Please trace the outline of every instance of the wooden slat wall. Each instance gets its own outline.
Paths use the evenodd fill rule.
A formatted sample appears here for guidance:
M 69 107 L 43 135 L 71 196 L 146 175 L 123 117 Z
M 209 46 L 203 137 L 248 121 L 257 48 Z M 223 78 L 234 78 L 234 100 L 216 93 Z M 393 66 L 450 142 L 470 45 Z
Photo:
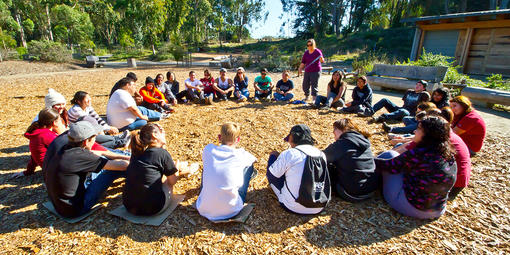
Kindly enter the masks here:
M 470 46 L 465 68 L 465 73 L 478 74 L 485 74 L 498 73 L 506 75 L 510 75 L 510 28 L 480 28 L 474 30 L 471 44 Z

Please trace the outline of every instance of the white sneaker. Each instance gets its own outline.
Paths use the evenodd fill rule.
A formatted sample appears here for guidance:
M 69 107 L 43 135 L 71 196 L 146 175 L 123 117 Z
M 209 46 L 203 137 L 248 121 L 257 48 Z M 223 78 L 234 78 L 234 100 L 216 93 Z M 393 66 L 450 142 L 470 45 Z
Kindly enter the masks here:
M 160 117 L 160 120 L 166 119 L 170 117 L 170 114 L 166 113 L 162 113 Z

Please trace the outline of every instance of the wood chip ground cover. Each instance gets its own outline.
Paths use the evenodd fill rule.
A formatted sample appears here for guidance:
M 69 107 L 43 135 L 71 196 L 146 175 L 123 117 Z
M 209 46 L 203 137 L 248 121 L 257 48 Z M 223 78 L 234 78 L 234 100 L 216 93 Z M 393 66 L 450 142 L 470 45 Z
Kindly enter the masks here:
M 283 139 L 292 125 L 299 123 L 309 124 L 321 150 L 333 141 L 332 122 L 346 115 L 320 110 L 305 109 L 302 105 L 287 105 L 272 103 L 247 103 L 223 102 L 211 106 L 179 105 L 171 118 L 160 122 L 166 131 L 169 151 L 174 159 L 201 162 L 201 152 L 205 145 L 216 141 L 219 125 L 227 121 L 233 121 L 242 125 L 241 146 L 259 158 L 255 165 L 260 174 L 252 181 L 248 194 L 248 201 L 257 204 L 246 224 L 214 224 L 201 217 L 191 206 L 199 194 L 200 174 L 181 180 L 174 191 L 187 196 L 184 202 L 159 228 L 135 225 L 105 213 L 121 204 L 122 181 L 118 181 L 108 190 L 107 197 L 101 201 L 106 207 L 80 223 L 71 225 L 60 220 L 40 206 L 47 199 L 40 169 L 32 176 L 20 179 L 9 179 L 10 175 L 24 168 L 29 158 L 28 140 L 21 135 L 44 104 L 44 97 L 50 87 L 62 93 L 68 101 L 78 89 L 91 93 L 94 107 L 100 114 L 105 114 L 108 93 L 112 85 L 129 71 L 135 71 L 142 82 L 147 75 L 154 77 L 157 73 L 166 73 L 166 69 L 98 69 L 52 73 L 41 75 L 18 75 L 0 77 L 0 221 L 0 253 L 13 254 L 25 253 L 124 254 L 281 254 L 395 253 L 399 254 L 486 253 L 502 254 L 510 252 L 509 144 L 508 137 L 489 134 L 483 150 L 473 161 L 473 173 L 469 187 L 454 201 L 448 203 L 448 210 L 444 216 L 434 221 L 415 220 L 398 214 L 386 204 L 380 194 L 375 198 L 359 204 L 347 203 L 335 197 L 324 212 L 315 216 L 298 216 L 285 212 L 280 208 L 265 179 L 265 170 L 268 154 L 274 150 L 285 150 L 287 146 Z M 379 125 L 367 124 L 366 119 L 351 117 L 361 126 L 375 134 L 371 138 L 374 154 L 391 148 Z M 182 84 L 189 69 L 173 68 Z M 329 76 L 321 77 L 321 90 L 325 90 Z M 257 74 L 252 72 L 248 74 L 251 82 Z M 274 80 L 278 80 L 281 74 L 271 74 Z M 193 68 L 200 77 L 203 69 Z M 298 77 L 295 81 L 299 88 L 301 81 Z M 297 99 L 303 96 L 298 88 Z

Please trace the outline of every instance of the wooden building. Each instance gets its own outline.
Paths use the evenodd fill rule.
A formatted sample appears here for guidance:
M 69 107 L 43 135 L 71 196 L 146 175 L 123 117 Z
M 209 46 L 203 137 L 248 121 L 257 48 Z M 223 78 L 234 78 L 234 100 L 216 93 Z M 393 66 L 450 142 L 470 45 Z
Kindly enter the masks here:
M 494 73 L 502 74 L 506 76 L 510 76 L 510 9 L 462 13 L 405 19 L 401 22 L 412 22 L 416 24 L 416 29 L 410 59 L 414 60 L 418 58 L 424 49 L 428 52 L 454 57 L 457 64 L 460 65 L 463 73 L 487 75 Z

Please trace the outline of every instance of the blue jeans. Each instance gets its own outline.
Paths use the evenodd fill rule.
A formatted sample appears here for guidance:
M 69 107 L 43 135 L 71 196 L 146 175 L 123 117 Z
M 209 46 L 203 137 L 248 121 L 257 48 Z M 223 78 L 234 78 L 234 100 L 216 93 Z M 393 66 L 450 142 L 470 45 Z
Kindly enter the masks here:
M 268 92 L 263 93 L 256 90 L 255 93 L 255 97 L 261 99 L 259 98 L 264 98 L 269 99 L 272 93 L 272 91 L 273 90 L 269 89 Z
M 333 92 L 329 92 L 327 96 L 328 97 L 322 96 L 317 96 L 315 101 L 315 105 L 318 107 L 322 105 L 324 105 L 330 107 L 343 107 L 343 106 L 345 103 L 341 98 L 333 104 L 333 100 L 336 98 L 337 94 Z
M 148 117 L 149 121 L 156 121 L 160 120 L 161 116 L 161 113 L 159 112 L 148 109 L 147 108 L 142 106 L 138 106 L 138 108 L 142 114 Z M 139 129 L 147 124 L 147 122 L 148 121 L 137 118 L 134 122 L 126 126 L 119 129 L 120 133 L 126 130 L 130 130 L 130 131 Z
M 269 170 L 269 167 L 276 161 L 278 157 L 274 155 L 270 155 L 268 161 L 266 176 L 270 185 L 272 184 L 277 189 L 281 191 L 281 190 L 285 185 L 285 174 L 278 178 L 273 175 Z M 287 208 L 284 204 L 280 202 L 280 206 L 286 211 L 294 214 L 301 215 L 306 215 L 304 214 L 300 214 L 293 211 Z
M 285 183 L 285 175 L 282 175 L 282 176 L 278 178 L 274 176 L 274 175 L 270 173 L 269 168 L 277 159 L 277 156 L 273 155 L 270 155 L 268 162 L 266 174 L 269 184 L 273 184 L 278 190 L 281 190 L 283 187 Z
M 254 169 L 253 164 L 252 166 L 246 167 L 243 171 L 243 184 L 239 189 L 238 191 L 241 198 L 244 204 L 246 198 L 247 192 L 249 185 L 249 183 L 253 177 Z
M 404 117 L 410 115 L 409 111 L 401 107 L 396 106 L 395 104 L 388 99 L 387 98 L 383 98 L 373 106 L 373 111 L 374 113 L 383 108 L 383 107 L 390 113 L 386 113 L 381 115 L 384 119 L 393 120 L 400 120 Z
M 419 210 L 409 203 L 406 197 L 405 191 L 403 188 L 403 174 L 393 174 L 386 172 L 382 172 L 383 182 L 383 195 L 388 204 L 394 209 L 398 212 L 404 215 L 416 218 L 423 219 L 437 218 L 441 216 L 446 210 L 446 208 L 440 211 L 431 211 L 433 212 L 423 211 Z M 391 159 L 399 155 L 397 152 L 391 150 L 382 153 L 376 158 L 383 159 Z
M 195 90 L 191 89 L 188 88 L 187 91 L 188 97 L 187 95 L 188 100 L 198 101 L 199 100 L 204 100 L 204 92 L 202 91 L 199 92 Z
M 245 98 L 249 98 L 250 94 L 249 90 L 246 88 L 239 90 L 235 90 L 234 95 L 237 99 L 240 99 L 244 97 Z
M 418 125 L 418 123 L 414 117 L 410 116 L 407 116 L 402 119 L 402 120 L 405 126 L 406 127 L 392 127 L 390 131 L 391 133 L 404 134 L 412 134 L 416 129 Z
M 119 171 L 101 170 L 91 181 L 86 187 L 84 196 L 83 200 L 83 207 L 80 213 L 82 215 L 90 211 L 90 210 L 99 200 L 105 192 L 114 181 L 119 178 L 123 178 L 127 175 L 125 171 Z
M 286 95 L 285 96 L 281 94 L 275 92 L 274 94 L 273 92 L 273 95 L 276 101 L 290 101 L 294 96 L 294 94 L 293 93 L 289 93 Z

